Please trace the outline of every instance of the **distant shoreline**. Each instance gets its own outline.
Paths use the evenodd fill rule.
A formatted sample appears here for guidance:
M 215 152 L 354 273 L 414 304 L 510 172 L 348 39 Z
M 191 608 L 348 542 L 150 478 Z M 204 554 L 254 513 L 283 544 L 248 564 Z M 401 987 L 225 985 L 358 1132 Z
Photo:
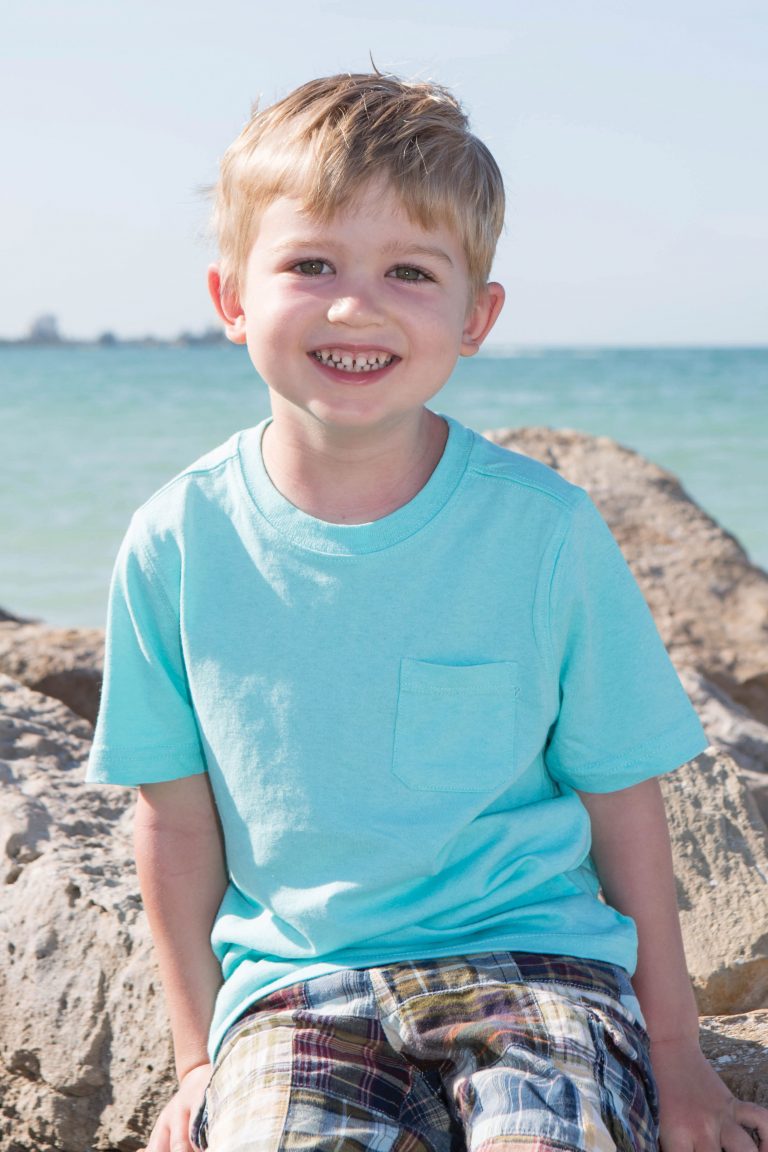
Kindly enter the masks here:
M 554 343 L 487 344 L 480 352 L 483 357 L 504 357 L 542 353 L 577 353 L 581 355 L 592 353 L 623 353 L 750 352 L 768 352 L 768 343 L 676 343 L 620 344 L 591 342 L 586 344 Z M 145 336 L 141 337 L 119 337 L 109 333 L 93 339 L 35 339 L 28 337 L 10 338 L 0 336 L 0 348 L 44 349 L 55 350 L 90 348 L 118 349 L 129 348 L 231 347 L 223 330 L 212 329 L 199 334 L 183 332 L 174 337 Z
M 65 338 L 49 339 L 39 339 L 28 337 L 12 339 L 0 337 L 0 347 L 6 347 L 60 350 L 70 348 L 104 348 L 108 349 L 130 347 L 144 348 L 175 347 L 223 346 L 229 343 L 223 331 L 218 329 L 212 329 L 199 334 L 184 332 L 173 338 L 165 338 L 148 335 L 144 337 L 132 338 L 123 338 L 107 332 L 94 340 Z

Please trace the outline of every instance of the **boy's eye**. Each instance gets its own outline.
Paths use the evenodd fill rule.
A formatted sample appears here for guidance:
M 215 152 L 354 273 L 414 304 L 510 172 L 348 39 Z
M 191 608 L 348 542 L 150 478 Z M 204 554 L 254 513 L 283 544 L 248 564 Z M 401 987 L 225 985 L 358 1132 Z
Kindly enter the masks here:
M 398 266 L 389 274 L 393 277 L 404 281 L 415 282 L 433 279 L 429 275 L 422 270 L 412 266 Z
M 317 259 L 312 259 L 299 262 L 294 266 L 294 270 L 305 276 L 317 276 L 322 275 L 331 270 L 329 265 L 324 261 Z

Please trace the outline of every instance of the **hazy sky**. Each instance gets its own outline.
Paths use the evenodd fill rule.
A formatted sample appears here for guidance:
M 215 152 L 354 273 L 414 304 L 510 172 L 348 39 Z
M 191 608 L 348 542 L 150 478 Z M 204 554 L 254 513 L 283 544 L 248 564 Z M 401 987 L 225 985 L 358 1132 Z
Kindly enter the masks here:
M 509 196 L 508 221 L 494 273 L 508 287 L 507 307 L 495 331 L 495 342 L 531 344 L 768 343 L 768 4 L 763 0 L 647 0 L 643 4 L 611 0 L 482 0 L 391 0 L 377 5 L 358 2 L 206 0 L 0 1 L 0 96 L 3 108 L 0 336 L 21 336 L 38 313 L 55 312 L 64 335 L 88 337 L 109 329 L 126 336 L 202 329 L 215 321 L 203 283 L 211 249 L 206 236 L 207 204 L 198 189 L 215 181 L 218 158 L 241 127 L 256 96 L 268 104 L 315 75 L 368 69 L 369 51 L 380 69 L 440 80 L 455 89 L 503 169 Z

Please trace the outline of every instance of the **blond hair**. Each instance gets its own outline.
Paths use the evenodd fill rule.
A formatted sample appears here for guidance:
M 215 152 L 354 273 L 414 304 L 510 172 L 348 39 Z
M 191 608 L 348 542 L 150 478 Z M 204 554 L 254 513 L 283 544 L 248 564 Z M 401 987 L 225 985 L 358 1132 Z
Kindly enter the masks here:
M 473 291 L 477 293 L 487 282 L 504 215 L 504 190 L 501 174 L 488 148 L 470 132 L 468 120 L 456 98 L 445 87 L 429 82 L 409 82 L 377 72 L 369 74 L 343 74 L 309 81 L 263 112 L 255 109 L 250 121 L 224 155 L 215 192 L 214 224 L 218 237 L 223 285 L 239 292 L 246 262 L 256 234 L 260 213 L 276 198 L 288 195 L 301 198 L 309 215 L 324 221 L 347 204 L 374 178 L 384 178 L 396 191 L 409 217 L 427 230 L 439 224 L 450 227 L 463 245 Z

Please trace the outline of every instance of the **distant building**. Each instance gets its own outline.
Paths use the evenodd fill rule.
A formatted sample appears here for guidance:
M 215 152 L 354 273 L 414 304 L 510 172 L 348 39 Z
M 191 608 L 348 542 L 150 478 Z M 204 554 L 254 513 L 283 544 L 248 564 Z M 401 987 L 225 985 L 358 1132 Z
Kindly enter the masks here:
M 58 329 L 58 321 L 56 316 L 52 314 L 43 314 L 35 319 L 30 326 L 28 337 L 28 342 L 36 344 L 58 344 L 63 341 Z
M 192 333 L 187 331 L 181 332 L 174 343 L 183 346 L 192 347 L 201 345 L 222 344 L 226 343 L 226 337 L 222 328 L 217 326 L 210 326 L 201 333 Z

